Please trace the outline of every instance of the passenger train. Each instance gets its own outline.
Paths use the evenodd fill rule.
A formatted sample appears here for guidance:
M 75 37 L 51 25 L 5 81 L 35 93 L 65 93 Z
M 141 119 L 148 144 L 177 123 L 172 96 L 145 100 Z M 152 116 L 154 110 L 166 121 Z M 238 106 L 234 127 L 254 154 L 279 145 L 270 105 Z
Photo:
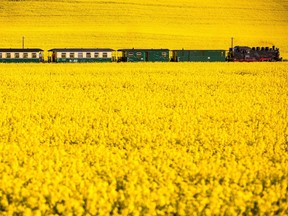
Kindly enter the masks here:
M 11 62 L 18 63 L 38 62 L 59 63 L 104 62 L 226 62 L 273 62 L 282 60 L 279 49 L 274 46 L 270 47 L 253 47 L 251 48 L 247 46 L 232 46 L 229 51 L 223 50 L 187 50 L 183 49 L 179 50 L 159 49 L 122 49 L 116 50 L 109 48 L 55 48 L 48 50 L 48 61 L 44 61 L 43 54 L 44 50 L 39 48 L 15 49 L 0 48 L 0 63 L 7 63 Z

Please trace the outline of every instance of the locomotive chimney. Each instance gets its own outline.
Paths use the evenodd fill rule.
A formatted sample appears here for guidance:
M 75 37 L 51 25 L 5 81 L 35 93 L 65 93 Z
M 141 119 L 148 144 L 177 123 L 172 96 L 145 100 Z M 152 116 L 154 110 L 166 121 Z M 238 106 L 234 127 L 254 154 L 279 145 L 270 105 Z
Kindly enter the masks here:
M 275 46 L 273 44 L 272 49 L 275 50 Z
M 231 41 L 231 48 L 230 49 L 232 52 L 231 56 L 234 57 L 234 39 L 232 36 Z

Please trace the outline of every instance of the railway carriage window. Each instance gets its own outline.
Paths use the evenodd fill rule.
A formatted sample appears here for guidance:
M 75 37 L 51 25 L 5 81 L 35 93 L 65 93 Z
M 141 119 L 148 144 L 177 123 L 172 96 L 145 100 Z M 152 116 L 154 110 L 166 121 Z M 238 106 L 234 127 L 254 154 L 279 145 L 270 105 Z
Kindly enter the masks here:
M 166 52 L 162 52 L 162 57 L 166 57 L 167 55 L 167 53 Z
M 74 58 L 75 57 L 75 53 L 70 53 L 70 58 Z
M 103 58 L 107 58 L 108 56 L 108 54 L 107 53 L 103 53 Z
M 6 53 L 6 58 L 11 58 L 11 53 Z
M 91 53 L 86 53 L 86 58 L 91 58 Z
M 129 57 L 133 57 L 134 55 L 134 53 L 133 52 L 129 52 L 128 55 Z
M 37 54 L 36 53 L 32 53 L 32 58 L 37 58 Z
M 2 58 L 2 53 L 0 53 L 0 58 Z
M 99 53 L 97 51 L 94 55 L 95 58 L 99 58 Z
M 66 58 L 66 53 L 61 53 L 61 58 Z
M 83 53 L 78 53 L 78 58 L 83 58 Z
M 141 52 L 137 52 L 137 57 L 142 57 L 142 53 Z
M 28 58 L 28 53 L 23 53 L 23 58 Z
M 20 54 L 19 53 L 15 53 L 15 58 L 20 58 Z

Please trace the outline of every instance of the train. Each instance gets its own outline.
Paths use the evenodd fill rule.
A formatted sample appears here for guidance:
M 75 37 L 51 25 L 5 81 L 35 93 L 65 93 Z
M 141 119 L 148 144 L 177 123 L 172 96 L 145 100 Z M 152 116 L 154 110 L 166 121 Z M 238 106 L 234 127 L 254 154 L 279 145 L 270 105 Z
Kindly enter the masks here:
M 253 47 L 251 48 L 247 46 L 233 46 L 227 50 L 188 50 L 184 49 L 176 50 L 171 50 L 166 48 L 156 49 L 138 49 L 134 48 L 128 49 L 120 49 L 116 50 L 109 48 L 55 48 L 48 50 L 48 61 L 44 61 L 44 50 L 39 48 L 0 48 L 0 63 L 39 63 L 43 62 L 52 63 L 66 63 L 111 62 L 273 62 L 282 61 L 280 54 L 280 50 L 274 46 L 270 47 Z

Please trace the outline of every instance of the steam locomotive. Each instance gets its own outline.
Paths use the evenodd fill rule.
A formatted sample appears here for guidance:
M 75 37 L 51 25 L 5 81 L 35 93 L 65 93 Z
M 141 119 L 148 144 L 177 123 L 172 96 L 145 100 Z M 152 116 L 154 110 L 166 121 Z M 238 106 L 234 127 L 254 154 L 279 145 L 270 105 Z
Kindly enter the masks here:
M 252 48 L 245 46 L 235 46 L 234 48 L 230 48 L 227 57 L 227 61 L 232 62 L 262 62 L 267 61 L 272 62 L 277 61 L 281 61 L 282 59 L 280 56 L 279 48 L 275 48 L 275 46 L 272 46 L 272 48 L 266 47 L 252 47 Z

